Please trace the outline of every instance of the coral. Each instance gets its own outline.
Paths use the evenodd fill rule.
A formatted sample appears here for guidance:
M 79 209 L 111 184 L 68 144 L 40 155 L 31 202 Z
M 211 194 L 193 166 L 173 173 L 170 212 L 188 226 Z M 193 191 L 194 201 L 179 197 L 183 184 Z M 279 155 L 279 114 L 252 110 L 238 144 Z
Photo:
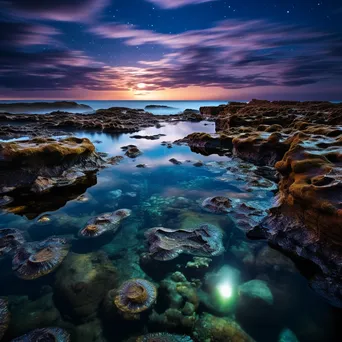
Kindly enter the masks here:
M 159 301 L 168 303 L 166 310 L 164 312 L 158 313 L 155 311 L 150 315 L 149 320 L 150 322 L 155 324 L 159 327 L 162 326 L 166 328 L 176 328 L 191 332 L 197 318 L 196 310 L 198 309 L 199 303 L 197 292 L 198 284 L 193 282 L 189 282 L 181 272 L 175 272 L 160 282 L 160 297 Z
M 69 333 L 64 330 L 60 328 L 46 328 L 42 329 L 37 329 L 23 336 L 17 338 L 12 341 L 13 342 L 32 342 L 45 341 L 68 342 L 70 341 L 70 337 Z
M 10 320 L 10 314 L 7 305 L 7 301 L 3 299 L 0 298 L 0 340 L 1 340 L 5 333 L 8 327 Z
M 114 233 L 118 230 L 120 224 L 123 219 L 129 217 L 131 214 L 131 210 L 127 209 L 120 209 L 112 213 L 108 213 L 102 214 L 96 217 L 91 219 L 87 222 L 86 226 L 79 231 L 78 236 L 81 238 L 95 238 L 109 232 Z
M 155 302 L 157 297 L 157 290 L 155 286 L 150 282 L 144 279 L 132 279 L 123 283 L 117 291 L 117 295 L 115 296 L 114 303 L 120 313 L 132 316 L 134 316 L 143 312 L 150 309 Z
M 104 253 L 99 252 L 81 255 L 71 253 L 65 260 L 65 261 L 56 273 L 56 281 L 54 287 L 54 293 L 56 304 L 64 317 L 80 322 L 84 322 L 96 315 L 101 303 L 110 289 L 115 288 L 117 283 L 117 271 Z
M 3 228 L 5 229 L 0 229 L 0 257 L 2 257 L 14 252 L 25 242 L 25 240 L 21 231 L 17 229 L 11 228 Z
M 145 232 L 145 236 L 149 244 L 149 251 L 154 260 L 158 260 L 165 261 L 174 259 L 182 253 L 198 256 L 202 256 L 206 257 L 215 256 L 222 254 L 224 250 L 223 243 L 223 231 L 219 228 L 213 225 L 205 223 L 192 228 L 174 229 L 176 230 L 161 227 L 151 228 Z
M 208 268 L 210 263 L 211 263 L 212 259 L 203 257 L 195 257 L 194 256 L 193 261 L 189 261 L 186 265 L 186 268 L 197 268 L 195 269 L 202 268 Z
M 179 335 L 164 333 L 151 333 L 153 334 L 149 334 L 141 336 L 137 338 L 136 342 L 193 342 L 193 341 L 189 336 Z
M 221 196 L 217 196 L 215 197 L 211 197 L 204 200 L 201 205 L 203 209 L 209 212 L 216 213 L 227 213 L 229 208 L 231 208 L 231 200 L 226 197 Z
M 206 313 L 204 313 L 196 322 L 194 329 L 194 335 L 199 342 L 215 341 L 216 342 L 253 342 L 253 339 L 245 332 L 242 329 L 236 322 L 230 319 L 226 318 L 219 318 Z
M 69 250 L 69 245 L 65 239 L 52 237 L 42 241 L 26 243 L 16 251 L 12 261 L 12 268 L 14 272 L 18 277 L 26 280 L 30 280 L 38 278 L 53 272 L 63 261 L 67 255 Z

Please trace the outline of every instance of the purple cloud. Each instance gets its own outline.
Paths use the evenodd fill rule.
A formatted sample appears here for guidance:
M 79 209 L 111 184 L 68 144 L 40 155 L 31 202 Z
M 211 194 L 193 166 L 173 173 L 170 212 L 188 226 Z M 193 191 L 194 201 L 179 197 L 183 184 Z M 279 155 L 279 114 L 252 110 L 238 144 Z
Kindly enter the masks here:
M 342 66 L 339 62 L 342 56 L 342 45 L 337 36 L 323 32 L 314 32 L 302 27 L 269 22 L 261 20 L 246 21 L 226 20 L 208 29 L 187 31 L 179 34 L 167 34 L 146 30 L 142 30 L 132 25 L 123 25 L 119 23 L 111 23 L 100 25 L 91 29 L 93 33 L 103 38 L 123 40 L 126 45 L 136 46 L 150 44 L 159 45 L 171 51 L 161 59 L 154 61 L 140 61 L 141 68 L 130 76 L 119 70 L 122 79 L 126 79 L 129 88 L 140 82 L 150 84 L 149 90 L 153 90 L 191 86 L 216 87 L 231 89 L 237 89 L 261 86 L 297 86 L 316 83 L 326 80 L 338 78 L 342 71 Z
M 41 19 L 61 21 L 82 21 L 90 19 L 106 7 L 110 2 L 110 0 L 51 0 L 47 1 L 41 0 L 35 0 L 31 1 L 23 0 L 0 0 L 0 6 L 8 11 L 13 15 L 22 17 L 35 19 L 38 17 Z
M 0 22 L 0 40 L 3 46 L 19 46 L 42 45 L 49 45 L 53 44 L 57 45 L 58 43 L 54 37 L 61 33 L 57 30 L 49 26 L 19 22 L 6 21 L 4 22 Z
M 218 1 L 216 0 L 146 0 L 164 9 L 172 9 L 182 7 L 188 5 L 193 5 L 205 3 L 209 2 Z

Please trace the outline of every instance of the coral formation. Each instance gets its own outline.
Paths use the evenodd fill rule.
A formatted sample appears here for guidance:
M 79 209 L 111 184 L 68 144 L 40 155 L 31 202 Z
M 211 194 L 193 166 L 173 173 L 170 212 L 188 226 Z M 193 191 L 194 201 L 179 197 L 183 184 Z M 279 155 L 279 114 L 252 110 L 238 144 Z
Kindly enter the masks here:
M 175 272 L 170 275 L 161 282 L 159 291 L 160 295 L 160 301 L 168 303 L 165 311 L 161 312 L 153 311 L 149 318 L 150 322 L 156 324 L 158 327 L 163 326 L 170 329 L 179 328 L 183 331 L 191 332 L 197 318 L 196 310 L 198 309 L 199 303 L 199 299 L 197 293 L 198 283 L 188 281 L 184 275 L 180 272 Z
M 153 334 L 149 334 L 141 336 L 137 338 L 136 342 L 193 342 L 193 341 L 189 336 L 179 335 L 164 333 L 151 333 Z
M 222 254 L 224 250 L 223 243 L 223 230 L 213 225 L 204 223 L 196 227 L 191 228 L 175 229 L 176 230 L 161 227 L 151 228 L 144 233 L 149 245 L 149 251 L 154 260 L 158 260 L 165 261 L 174 259 L 183 253 L 192 255 L 210 257 Z
M 12 268 L 15 274 L 20 278 L 27 280 L 35 279 L 53 272 L 63 261 L 67 255 L 69 250 L 69 245 L 65 239 L 54 237 L 38 242 L 30 242 L 25 244 L 17 250 L 12 261 Z
M 138 314 L 150 309 L 155 302 L 157 297 L 157 290 L 155 286 L 150 282 L 144 279 L 130 279 L 122 284 L 117 291 L 114 301 L 115 305 L 121 314 L 125 315 L 125 317 L 134 317 Z
M 108 232 L 115 233 L 118 229 L 122 220 L 130 216 L 132 211 L 128 209 L 119 209 L 112 213 L 105 213 L 98 216 L 89 220 L 84 228 L 79 231 L 78 236 L 81 238 L 95 238 L 100 236 Z

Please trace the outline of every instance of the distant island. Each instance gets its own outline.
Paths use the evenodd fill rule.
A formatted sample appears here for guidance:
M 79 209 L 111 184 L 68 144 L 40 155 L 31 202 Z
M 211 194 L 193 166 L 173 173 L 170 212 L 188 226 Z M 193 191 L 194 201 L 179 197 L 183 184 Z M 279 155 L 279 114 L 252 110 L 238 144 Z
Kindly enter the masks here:
M 78 110 L 83 112 L 86 111 L 91 111 L 93 110 L 90 106 L 82 104 L 77 103 L 72 101 L 58 101 L 54 102 L 44 102 L 22 103 L 0 103 L 0 112 L 19 113 L 24 113 L 36 111 L 44 111 L 49 112 L 59 110 L 65 111 L 70 110 Z
M 144 107 L 146 108 L 144 109 L 174 109 L 176 108 L 164 105 L 148 105 Z

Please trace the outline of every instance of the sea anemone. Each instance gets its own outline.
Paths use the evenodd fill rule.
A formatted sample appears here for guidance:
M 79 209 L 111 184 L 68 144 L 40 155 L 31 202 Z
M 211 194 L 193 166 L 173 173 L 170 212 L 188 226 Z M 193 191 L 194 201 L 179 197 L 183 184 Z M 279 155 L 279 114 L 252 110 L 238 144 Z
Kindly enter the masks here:
M 227 213 L 231 207 L 231 200 L 226 197 L 222 196 L 217 196 L 215 197 L 211 197 L 207 198 L 203 201 L 201 205 L 203 209 L 209 212 L 214 213 Z
M 3 228 L 5 229 L 0 229 L 0 257 L 8 254 L 15 251 L 18 247 L 22 245 L 25 241 L 21 231 L 11 228 Z
M 157 290 L 155 286 L 147 280 L 141 279 L 132 279 L 123 283 L 119 289 L 115 297 L 114 302 L 115 306 L 123 313 L 133 314 L 137 314 L 147 310 L 155 303 L 157 295 Z
M 44 328 L 42 329 L 38 329 L 34 330 L 27 334 L 12 340 L 12 342 L 69 342 L 70 340 L 70 334 L 63 329 L 59 328 Z
M 182 335 L 178 335 L 166 333 L 151 333 L 153 334 L 149 334 L 141 336 L 137 338 L 136 342 L 193 342 L 193 340 L 188 336 Z
M 1 340 L 5 333 L 8 327 L 10 319 L 10 314 L 7 305 L 7 301 L 3 299 L 0 299 L 0 340 Z
M 20 278 L 28 280 L 35 279 L 48 274 L 55 270 L 62 262 L 68 253 L 69 249 L 69 245 L 65 239 L 52 237 L 43 241 L 27 243 L 17 250 L 12 262 L 12 268 L 15 274 Z
M 93 218 L 88 221 L 86 226 L 79 231 L 78 236 L 82 238 L 93 238 L 98 237 L 108 232 L 112 232 L 115 233 L 119 227 L 121 220 L 131 215 L 131 210 L 127 209 L 120 209 L 112 213 L 105 213 Z

